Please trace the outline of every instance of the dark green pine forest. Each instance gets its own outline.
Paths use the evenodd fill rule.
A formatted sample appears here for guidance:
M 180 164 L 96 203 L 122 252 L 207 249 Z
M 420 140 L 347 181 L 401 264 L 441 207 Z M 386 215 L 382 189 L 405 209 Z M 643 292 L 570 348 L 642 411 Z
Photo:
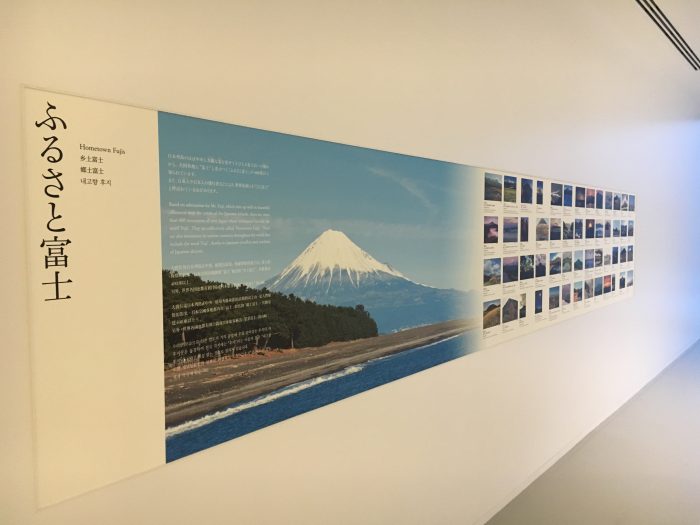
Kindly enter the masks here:
M 362 305 L 343 307 L 320 304 L 294 296 L 213 281 L 206 281 L 193 274 L 183 275 L 171 270 L 162 270 L 164 322 L 165 364 L 172 365 L 186 356 L 198 361 L 248 353 L 265 348 L 318 347 L 334 341 L 344 341 L 376 336 L 378 332 L 376 323 Z

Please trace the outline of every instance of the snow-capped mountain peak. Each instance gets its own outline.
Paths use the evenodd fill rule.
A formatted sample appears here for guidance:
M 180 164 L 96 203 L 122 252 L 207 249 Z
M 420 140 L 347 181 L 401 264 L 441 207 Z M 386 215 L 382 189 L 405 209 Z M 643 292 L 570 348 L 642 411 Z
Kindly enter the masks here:
M 380 262 L 359 247 L 342 232 L 328 229 L 319 236 L 270 283 L 270 287 L 274 289 L 283 284 L 285 288 L 319 284 L 323 284 L 330 287 L 334 283 L 348 282 L 355 286 L 359 286 L 362 280 L 369 276 L 378 276 L 385 275 L 406 279 L 402 274 L 387 264 Z
M 359 247 L 342 232 L 333 230 L 326 230 L 313 241 L 279 274 L 262 283 L 260 287 L 276 292 L 323 304 L 354 307 L 362 305 L 376 323 L 381 334 L 416 326 L 469 317 L 479 312 L 480 304 L 473 294 L 452 289 L 440 289 L 427 286 L 412 281 L 388 264 L 380 262 Z

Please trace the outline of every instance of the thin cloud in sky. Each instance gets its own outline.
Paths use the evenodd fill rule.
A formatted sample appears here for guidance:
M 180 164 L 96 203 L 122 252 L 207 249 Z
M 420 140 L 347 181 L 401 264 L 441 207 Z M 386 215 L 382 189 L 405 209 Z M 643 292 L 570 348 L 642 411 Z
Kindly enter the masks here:
M 387 179 L 397 184 L 420 201 L 423 205 L 433 213 L 437 212 L 438 210 L 436 206 L 413 180 L 400 176 L 386 170 L 375 168 L 369 168 L 369 172 L 376 176 Z

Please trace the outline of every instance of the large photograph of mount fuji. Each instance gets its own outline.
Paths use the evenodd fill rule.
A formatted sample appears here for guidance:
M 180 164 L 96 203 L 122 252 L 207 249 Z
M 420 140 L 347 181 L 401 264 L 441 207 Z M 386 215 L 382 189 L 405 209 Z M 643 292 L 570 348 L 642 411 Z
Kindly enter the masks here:
M 480 331 L 481 238 L 480 231 L 483 172 L 472 167 L 162 113 L 159 118 L 165 394 L 166 456 L 171 461 L 478 350 Z
M 467 311 L 472 294 L 461 290 L 436 288 L 415 282 L 390 265 L 379 261 L 359 247 L 344 232 L 328 229 L 322 233 L 311 243 L 282 272 L 266 281 L 262 286 L 272 291 L 296 296 L 316 303 L 343 306 L 353 306 L 362 304 L 376 322 L 379 333 L 390 333 L 460 317 L 459 310 Z

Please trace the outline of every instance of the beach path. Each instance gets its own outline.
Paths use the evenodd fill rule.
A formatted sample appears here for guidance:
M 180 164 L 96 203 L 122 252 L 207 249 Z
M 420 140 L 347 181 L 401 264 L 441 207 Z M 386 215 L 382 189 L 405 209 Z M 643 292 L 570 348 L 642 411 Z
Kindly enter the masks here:
M 268 351 L 261 355 L 252 355 L 202 363 L 194 368 L 173 368 L 165 371 L 165 411 L 166 427 L 170 427 L 208 414 L 232 404 L 254 398 L 287 386 L 395 353 L 437 342 L 479 327 L 479 320 L 454 320 L 405 330 L 400 332 L 351 341 L 330 343 L 320 347 Z

